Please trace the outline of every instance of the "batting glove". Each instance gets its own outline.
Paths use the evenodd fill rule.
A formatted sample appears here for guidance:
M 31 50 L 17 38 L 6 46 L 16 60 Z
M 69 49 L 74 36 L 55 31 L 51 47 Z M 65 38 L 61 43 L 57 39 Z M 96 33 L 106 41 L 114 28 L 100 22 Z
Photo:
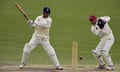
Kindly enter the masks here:
M 35 23 L 34 22 L 33 20 L 28 20 L 27 23 L 31 25 Z

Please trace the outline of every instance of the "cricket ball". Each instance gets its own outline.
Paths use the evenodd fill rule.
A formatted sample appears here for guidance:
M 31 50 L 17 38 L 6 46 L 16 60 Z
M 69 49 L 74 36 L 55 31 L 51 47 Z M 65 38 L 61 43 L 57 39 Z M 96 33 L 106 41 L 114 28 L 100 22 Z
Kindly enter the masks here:
M 81 56 L 78 58 L 81 60 L 83 60 L 83 57 Z

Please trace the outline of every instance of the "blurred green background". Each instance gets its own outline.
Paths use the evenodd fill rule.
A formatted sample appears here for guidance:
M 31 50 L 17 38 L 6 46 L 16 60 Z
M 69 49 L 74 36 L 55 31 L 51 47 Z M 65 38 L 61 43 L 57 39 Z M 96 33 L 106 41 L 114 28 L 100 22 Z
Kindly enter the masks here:
M 60 62 L 62 65 L 71 64 L 71 57 L 72 43 L 73 41 L 77 41 L 79 45 L 78 56 L 82 56 L 84 58 L 82 61 L 78 60 L 79 65 L 89 64 L 88 65 L 96 64 L 96 62 L 94 58 L 91 53 L 91 50 L 95 48 L 99 41 L 99 38 L 93 35 L 90 30 L 90 24 L 88 20 L 89 15 L 91 15 L 102 16 L 107 15 L 111 17 L 110 25 L 113 31 L 115 38 L 115 42 L 110 52 L 111 55 L 114 63 L 116 64 L 120 64 L 120 37 L 120 30 L 119 32 L 120 26 L 119 22 L 120 20 L 120 0 L 0 0 L 0 64 L 14 64 L 19 65 L 20 63 L 23 48 L 25 43 L 29 41 L 31 39 L 32 33 L 35 31 L 29 27 L 24 18 L 18 11 L 14 4 L 16 2 L 18 2 L 28 15 L 31 19 L 35 19 L 39 14 L 40 16 L 42 12 L 42 8 L 45 6 L 49 6 L 51 9 L 51 16 L 53 20 L 53 21 L 50 33 L 50 38 L 51 43 L 55 49 Z M 49 58 L 46 54 L 41 46 L 38 46 L 37 48 L 33 50 L 29 58 L 28 63 L 28 64 L 32 64 L 45 65 L 52 64 Z

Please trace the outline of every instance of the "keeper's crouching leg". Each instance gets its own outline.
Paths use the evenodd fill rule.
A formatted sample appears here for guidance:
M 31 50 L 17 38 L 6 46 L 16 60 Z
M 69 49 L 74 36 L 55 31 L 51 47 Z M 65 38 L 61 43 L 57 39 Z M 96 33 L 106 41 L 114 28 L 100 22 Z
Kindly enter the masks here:
M 92 49 L 92 53 L 96 60 L 97 60 L 98 64 L 99 64 L 96 68 L 100 69 L 104 69 L 105 64 L 103 59 L 101 55 L 100 55 L 96 52 L 93 50 Z
M 109 51 L 103 50 L 102 49 L 102 53 L 103 59 L 104 59 L 106 64 L 107 64 L 107 68 L 112 70 L 113 68 L 114 70 L 114 67 L 111 57 L 108 52 Z

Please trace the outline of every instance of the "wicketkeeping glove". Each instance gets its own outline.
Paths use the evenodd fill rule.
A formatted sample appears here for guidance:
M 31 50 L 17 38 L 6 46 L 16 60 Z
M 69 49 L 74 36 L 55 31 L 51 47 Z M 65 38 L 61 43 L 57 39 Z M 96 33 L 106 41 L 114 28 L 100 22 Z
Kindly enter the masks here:
M 99 18 L 98 23 L 97 25 L 101 28 L 99 29 L 103 29 L 106 22 L 101 19 L 100 20 Z

